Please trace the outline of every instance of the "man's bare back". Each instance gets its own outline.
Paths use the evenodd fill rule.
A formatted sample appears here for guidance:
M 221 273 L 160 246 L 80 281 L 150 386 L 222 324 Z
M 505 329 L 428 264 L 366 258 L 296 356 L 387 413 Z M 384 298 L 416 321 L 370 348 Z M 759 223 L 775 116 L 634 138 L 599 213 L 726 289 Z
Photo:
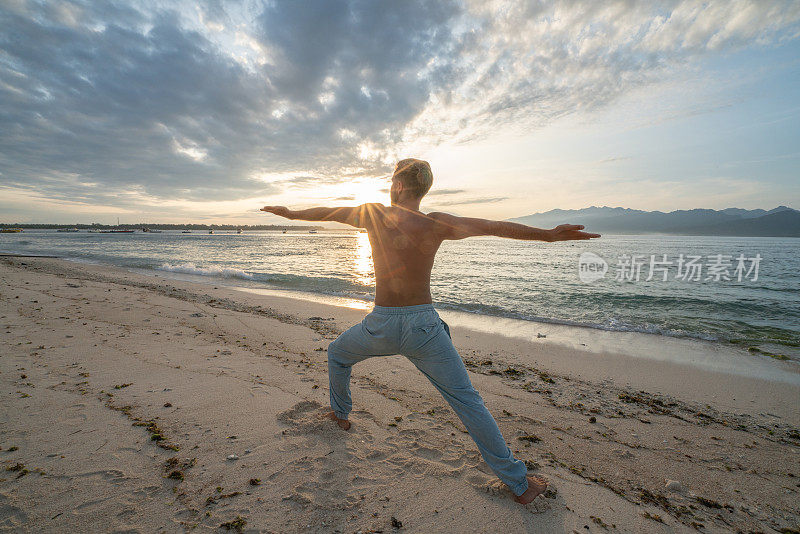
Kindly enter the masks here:
M 430 276 L 436 253 L 443 240 L 443 233 L 438 222 L 433 218 L 416 211 L 394 206 L 387 207 L 380 204 L 368 204 L 365 208 L 362 222 L 367 230 L 373 254 L 373 260 L 376 282 L 375 304 L 382 306 L 406 306 L 431 303 Z

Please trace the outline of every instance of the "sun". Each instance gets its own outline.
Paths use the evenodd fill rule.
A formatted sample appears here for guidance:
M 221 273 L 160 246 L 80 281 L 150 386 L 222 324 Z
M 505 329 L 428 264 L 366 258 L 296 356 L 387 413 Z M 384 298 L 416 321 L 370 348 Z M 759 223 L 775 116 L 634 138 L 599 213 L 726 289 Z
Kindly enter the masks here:
M 353 198 L 354 203 L 358 205 L 366 203 L 388 203 L 389 199 L 388 189 L 390 185 L 388 181 L 384 182 L 373 178 L 372 180 L 360 182 L 355 182 L 347 185 Z

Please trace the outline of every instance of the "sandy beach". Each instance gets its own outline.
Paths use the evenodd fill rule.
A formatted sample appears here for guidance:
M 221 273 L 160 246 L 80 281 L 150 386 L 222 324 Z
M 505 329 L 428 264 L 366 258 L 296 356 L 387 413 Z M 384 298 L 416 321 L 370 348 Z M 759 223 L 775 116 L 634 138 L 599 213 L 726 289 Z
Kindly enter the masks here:
M 714 345 L 640 335 L 642 343 L 624 342 L 625 350 L 609 350 L 596 334 L 552 326 L 541 339 L 527 332 L 501 333 L 468 317 L 444 314 L 474 382 L 515 454 L 551 481 L 551 488 L 531 505 L 520 506 L 489 470 L 460 421 L 430 383 L 403 356 L 370 359 L 353 368 L 353 428 L 347 433 L 320 417 L 328 402 L 326 346 L 342 331 L 365 316 L 365 310 L 141 274 L 110 267 L 39 258 L 7 257 L 0 259 L 0 393 L 0 532 L 173 532 L 196 531 L 289 532 L 797 532 L 800 527 L 800 391 L 797 365 L 757 355 L 731 354 Z M 742 358 L 737 372 L 725 372 L 726 358 Z

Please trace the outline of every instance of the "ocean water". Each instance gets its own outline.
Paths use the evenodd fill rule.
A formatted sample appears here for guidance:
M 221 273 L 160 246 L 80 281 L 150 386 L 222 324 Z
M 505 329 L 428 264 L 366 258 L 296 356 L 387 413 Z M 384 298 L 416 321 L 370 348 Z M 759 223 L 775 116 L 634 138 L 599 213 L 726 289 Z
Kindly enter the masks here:
M 440 249 L 432 275 L 433 300 L 437 306 L 471 313 L 608 330 L 632 331 L 733 343 L 800 360 L 800 239 L 672 236 L 666 235 L 629 236 L 612 235 L 588 242 L 537 243 L 487 237 L 445 242 Z M 175 231 L 130 234 L 64 233 L 48 230 L 28 230 L 17 234 L 0 234 L 0 252 L 56 255 L 65 258 L 153 271 L 165 275 L 195 275 L 214 283 L 318 293 L 370 300 L 374 294 L 374 276 L 366 233 L 327 231 L 311 234 L 306 232 L 182 233 Z M 692 257 L 701 273 L 685 268 Z M 651 275 L 651 260 L 670 264 L 655 264 Z M 608 268 L 601 278 L 603 260 Z M 580 271 L 582 253 L 584 272 Z

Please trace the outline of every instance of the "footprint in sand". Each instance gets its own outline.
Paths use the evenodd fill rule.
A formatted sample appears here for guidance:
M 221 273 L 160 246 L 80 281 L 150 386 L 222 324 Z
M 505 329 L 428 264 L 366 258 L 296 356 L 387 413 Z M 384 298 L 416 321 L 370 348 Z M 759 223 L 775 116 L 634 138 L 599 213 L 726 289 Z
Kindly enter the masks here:
M 432 461 L 439 461 L 443 457 L 443 453 L 440 451 L 423 445 L 418 442 L 419 441 L 415 441 L 410 444 L 409 449 L 413 454 L 427 460 Z
M 290 427 L 281 432 L 285 435 L 307 435 L 312 434 L 319 437 L 336 439 L 355 434 L 342 431 L 327 415 L 331 409 L 315 401 L 301 401 L 288 410 L 277 415 L 277 420 Z M 370 438 L 363 428 L 359 428 L 358 437 L 363 440 Z
M 5 527 L 9 527 L 11 531 L 23 526 L 28 522 L 28 517 L 24 510 L 14 505 L 11 495 L 0 493 L 0 518 L 4 518 L 0 522 L 0 527 L 5 531 Z

